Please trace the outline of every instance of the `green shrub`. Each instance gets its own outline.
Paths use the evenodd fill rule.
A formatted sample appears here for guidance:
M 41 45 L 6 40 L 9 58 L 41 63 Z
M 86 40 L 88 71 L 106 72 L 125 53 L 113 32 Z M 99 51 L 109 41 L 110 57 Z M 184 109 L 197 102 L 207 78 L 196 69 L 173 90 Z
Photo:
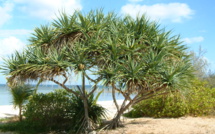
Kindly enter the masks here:
M 184 115 L 188 112 L 187 107 L 187 105 L 184 100 L 183 97 L 181 97 L 179 93 L 175 93 L 173 94 L 169 94 L 165 96 L 157 96 L 151 99 L 146 100 L 141 102 L 134 106 L 133 105 L 133 110 L 125 115 L 125 116 L 130 117 L 168 117 L 179 117 Z
M 45 129 L 47 131 L 53 130 L 56 131 L 62 131 L 60 130 L 66 131 L 70 131 L 70 133 L 79 133 L 83 132 L 86 127 L 85 122 L 84 105 L 83 100 L 79 97 L 72 95 L 68 93 L 64 90 L 55 90 L 57 91 L 45 94 L 40 93 L 30 97 L 29 102 L 26 106 L 25 109 L 24 115 L 26 118 L 25 122 L 26 120 L 31 127 L 40 129 L 41 128 Z M 98 98 L 100 94 L 100 93 L 95 97 L 95 99 L 93 94 L 88 97 L 88 104 L 89 118 L 91 119 L 92 123 L 96 125 L 100 124 L 102 117 L 105 117 L 105 110 L 103 107 L 96 104 Z
M 199 116 L 210 115 L 215 109 L 215 98 L 214 93 L 215 95 L 215 89 L 213 89 L 206 87 L 206 83 L 197 80 L 193 82 L 194 85 L 187 95 L 187 102 L 189 106 L 189 115 L 195 116 Z
M 66 91 L 62 90 L 56 90 L 55 92 L 51 92 L 46 94 L 41 93 L 31 96 L 28 103 L 25 108 L 24 116 L 25 116 L 27 122 L 31 123 L 32 126 L 39 127 L 43 127 L 47 129 L 48 130 L 62 129 L 66 129 L 66 130 L 70 129 L 70 123 L 72 122 L 73 112 L 73 106 L 71 97 Z
M 198 80 L 194 80 L 192 84 L 193 86 L 188 90 L 187 90 L 180 92 L 174 92 L 164 96 L 157 96 L 153 98 L 146 100 L 143 101 L 133 106 L 133 110 L 128 113 L 125 114 L 125 116 L 130 117 L 141 117 L 145 116 L 150 117 L 179 117 L 187 115 L 196 116 L 201 116 L 214 114 L 215 108 L 215 89 L 211 89 L 206 87 L 206 83 L 203 82 Z

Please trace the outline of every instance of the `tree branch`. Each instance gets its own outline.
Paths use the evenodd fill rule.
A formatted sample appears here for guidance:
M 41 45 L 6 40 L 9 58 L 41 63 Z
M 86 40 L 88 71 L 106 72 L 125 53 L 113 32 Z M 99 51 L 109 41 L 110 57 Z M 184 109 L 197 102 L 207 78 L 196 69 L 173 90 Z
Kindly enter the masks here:
M 117 109 L 117 112 L 119 112 L 119 107 L 115 97 L 115 87 L 114 82 L 110 83 L 112 84 L 112 97 L 115 105 Z
M 66 81 L 67 83 L 68 78 L 65 73 L 63 75 L 65 79 L 62 84 L 65 85 Z
M 93 90 L 89 93 L 87 97 L 88 97 L 94 93 L 94 92 L 97 88 L 97 84 L 96 83 L 93 87 Z
M 155 94 L 153 92 L 153 94 L 145 96 L 143 96 L 135 100 L 134 99 L 134 104 L 136 104 L 141 101 L 144 100 L 152 98 L 156 96 L 168 94 L 170 92 L 161 92 L 163 93 Z
M 113 85 L 115 90 L 122 94 L 124 98 L 127 98 L 128 100 L 132 100 L 131 99 L 128 93 L 124 93 L 123 91 L 119 89 L 114 85 Z
M 85 73 L 86 78 L 91 81 L 95 83 L 98 83 L 102 78 L 102 76 L 101 76 L 96 79 L 95 80 L 91 78 Z
M 58 85 L 59 85 L 65 89 L 67 91 L 71 93 L 72 93 L 78 97 L 84 98 L 81 96 L 81 95 L 74 91 L 70 89 L 62 83 L 61 83 L 57 81 L 52 78 L 42 78 L 48 80 L 49 80 L 57 84 Z

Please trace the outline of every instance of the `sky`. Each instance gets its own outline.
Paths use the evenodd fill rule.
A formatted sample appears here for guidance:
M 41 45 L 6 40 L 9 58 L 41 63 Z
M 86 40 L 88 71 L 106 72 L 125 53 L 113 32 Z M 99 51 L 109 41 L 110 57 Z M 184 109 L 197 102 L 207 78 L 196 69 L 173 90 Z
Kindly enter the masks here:
M 209 68 L 215 73 L 215 45 L 214 41 L 215 37 L 215 14 L 215 1 L 213 0 L 150 0 L 0 0 L 0 67 L 3 63 L 2 59 L 11 55 L 15 50 L 20 51 L 29 44 L 28 40 L 35 28 L 43 25 L 50 24 L 56 17 L 60 11 L 64 10 L 68 14 L 73 14 L 76 9 L 84 13 L 88 13 L 90 10 L 103 9 L 104 13 L 115 11 L 119 16 L 130 15 L 135 18 L 138 15 L 145 14 L 150 20 L 157 21 L 160 25 L 168 30 L 172 30 L 172 35 L 180 35 L 182 41 L 186 44 L 190 51 L 198 52 L 200 45 L 204 52 L 205 52 L 204 57 L 209 63 Z M 0 84 L 5 84 L 6 80 L 4 75 L 0 73 Z

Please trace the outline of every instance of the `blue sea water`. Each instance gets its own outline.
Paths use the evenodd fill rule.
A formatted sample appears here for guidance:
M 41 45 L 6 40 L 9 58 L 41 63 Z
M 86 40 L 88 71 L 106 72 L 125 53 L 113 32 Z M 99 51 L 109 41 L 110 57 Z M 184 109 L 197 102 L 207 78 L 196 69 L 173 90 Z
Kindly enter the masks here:
M 10 93 L 9 88 L 4 84 L 0 84 L 0 105 L 12 105 L 12 97 Z M 107 101 L 112 100 L 112 94 L 110 93 L 108 88 L 106 87 L 99 86 L 95 93 L 97 93 L 103 89 L 104 89 L 104 91 L 100 96 L 98 100 L 99 101 Z M 57 85 L 40 85 L 37 92 L 40 93 L 48 93 L 54 91 L 56 89 L 60 89 L 61 87 Z M 120 100 L 124 99 L 122 95 L 116 94 L 116 99 Z M 92 87 L 88 85 L 87 84 L 86 89 L 89 91 L 91 88 Z M 77 86 L 73 86 L 71 87 L 75 87 Z

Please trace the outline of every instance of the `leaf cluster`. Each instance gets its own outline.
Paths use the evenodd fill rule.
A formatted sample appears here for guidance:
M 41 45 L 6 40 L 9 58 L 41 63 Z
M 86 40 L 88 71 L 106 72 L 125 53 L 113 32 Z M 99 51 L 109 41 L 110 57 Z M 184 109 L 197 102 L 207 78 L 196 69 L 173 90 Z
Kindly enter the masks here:
M 17 85 L 19 86 L 11 87 L 10 90 L 13 100 L 12 98 L 13 101 L 11 102 L 13 103 L 16 108 L 17 106 L 20 107 L 25 103 L 27 102 L 29 96 L 32 95 L 33 91 L 32 87 L 29 85 Z

